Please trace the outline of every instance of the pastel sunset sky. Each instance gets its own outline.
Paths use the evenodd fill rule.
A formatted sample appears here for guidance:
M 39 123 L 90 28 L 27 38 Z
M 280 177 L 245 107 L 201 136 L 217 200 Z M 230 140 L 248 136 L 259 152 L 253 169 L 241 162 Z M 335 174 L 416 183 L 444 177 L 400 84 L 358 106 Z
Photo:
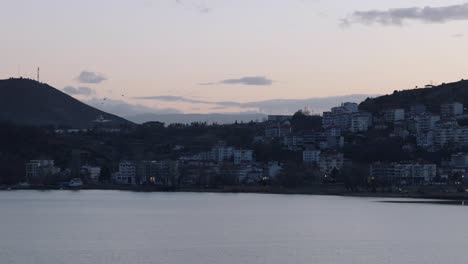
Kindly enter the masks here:
M 272 99 L 297 99 L 355 94 L 384 94 L 427 84 L 457 81 L 468 76 L 468 1 L 457 0 L 227 0 L 1 0 L 0 15 L 0 79 L 22 76 L 35 79 L 37 66 L 41 68 L 41 80 L 83 101 L 108 99 L 163 110 L 171 109 L 187 113 L 201 112 L 238 111 L 236 104 L 219 104 L 209 102 L 248 102 Z

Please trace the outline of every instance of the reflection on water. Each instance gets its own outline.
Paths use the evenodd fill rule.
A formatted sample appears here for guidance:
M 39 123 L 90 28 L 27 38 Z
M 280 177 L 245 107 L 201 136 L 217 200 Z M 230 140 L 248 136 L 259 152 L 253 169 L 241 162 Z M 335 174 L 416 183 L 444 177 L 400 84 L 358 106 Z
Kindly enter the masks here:
M 468 253 L 466 246 L 468 235 L 466 225 L 468 210 L 456 204 L 444 206 L 406 199 L 385 199 L 290 195 L 170 193 L 141 193 L 110 191 L 51 191 L 47 192 L 29 191 L 0 192 L 0 263 L 23 264 L 39 264 L 62 263 L 72 264 L 97 263 L 125 264 L 132 263 L 202 264 L 313 263 L 329 264 L 342 263 L 376 264 L 401 263 L 409 264 L 448 263 L 467 263 Z

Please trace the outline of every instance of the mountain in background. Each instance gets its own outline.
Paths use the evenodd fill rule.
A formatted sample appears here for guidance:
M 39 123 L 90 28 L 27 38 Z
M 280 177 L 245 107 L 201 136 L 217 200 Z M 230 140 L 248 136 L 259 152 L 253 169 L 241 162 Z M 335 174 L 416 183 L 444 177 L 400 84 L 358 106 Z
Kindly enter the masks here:
M 246 123 L 252 121 L 263 121 L 267 119 L 267 115 L 259 113 L 235 113 L 229 114 L 225 113 L 213 114 L 181 114 L 173 113 L 175 114 L 168 113 L 170 114 L 142 114 L 131 116 L 125 116 L 127 119 L 139 124 L 152 121 L 158 121 L 167 124 L 179 123 L 184 124 L 188 124 L 196 122 L 204 122 L 208 124 L 232 124 L 236 122 L 241 123 L 241 122 Z
M 94 127 L 99 119 L 102 123 L 106 122 L 106 127 L 118 127 L 122 125 L 131 125 L 132 123 L 122 118 L 102 111 L 87 105 L 60 91 L 48 85 L 29 79 L 12 79 L 0 80 L 0 121 L 4 121 L 22 125 L 46 126 L 51 125 L 58 127 L 81 128 L 87 128 Z
M 352 94 L 350 95 L 336 96 L 312 98 L 298 99 L 275 99 L 271 100 L 259 101 L 247 103 L 242 104 L 243 107 L 252 108 L 258 108 L 258 111 L 262 113 L 276 115 L 286 114 L 291 115 L 297 111 L 301 109 L 307 108 L 313 114 L 321 114 L 326 111 L 328 111 L 333 107 L 338 106 L 342 103 L 347 102 L 352 102 L 359 103 L 365 100 L 366 98 L 378 96 L 379 95 L 359 94 Z
M 224 124 L 234 123 L 236 121 L 241 122 L 260 121 L 268 117 L 266 115 L 291 115 L 301 109 L 308 108 L 312 114 L 321 114 L 325 111 L 329 111 L 333 107 L 338 106 L 344 102 L 354 102 L 359 103 L 369 97 L 373 97 L 376 95 L 359 94 L 318 98 L 292 99 L 277 99 L 261 101 L 256 101 L 244 103 L 236 102 L 209 102 L 218 106 L 220 112 L 216 112 L 207 114 L 185 114 L 176 109 L 155 109 L 139 104 L 132 104 L 119 100 L 113 100 L 107 99 L 104 104 L 102 100 L 95 98 L 86 100 L 85 103 L 101 110 L 121 116 L 136 123 L 142 123 L 152 121 L 159 121 L 167 124 L 174 123 L 181 123 L 188 124 L 194 122 L 202 122 Z M 239 112 L 223 112 L 223 106 L 228 107 L 235 107 L 239 108 Z M 191 98 L 184 98 L 180 97 L 180 99 L 189 102 Z
M 430 112 L 439 113 L 441 104 L 455 102 L 459 102 L 467 106 L 468 104 L 468 80 L 460 80 L 462 81 L 451 83 L 445 83 L 438 86 L 427 86 L 424 88 L 420 88 L 398 91 L 394 91 L 393 94 L 367 99 L 360 104 L 360 109 L 366 111 L 373 113 L 376 113 L 386 109 L 402 108 L 409 109 L 412 105 L 421 104 L 425 105 Z

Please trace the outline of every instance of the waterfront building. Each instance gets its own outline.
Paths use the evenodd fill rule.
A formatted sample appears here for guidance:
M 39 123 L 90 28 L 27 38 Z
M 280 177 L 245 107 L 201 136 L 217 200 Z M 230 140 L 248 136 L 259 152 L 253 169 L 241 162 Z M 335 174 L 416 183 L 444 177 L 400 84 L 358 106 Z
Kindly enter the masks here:
M 29 181 L 33 181 L 47 176 L 56 174 L 60 172 L 59 168 L 55 167 L 55 163 L 54 160 L 32 160 L 27 163 L 26 164 L 26 179 Z
M 135 185 L 137 184 L 137 177 L 136 179 L 137 171 L 137 167 L 135 162 L 131 161 L 121 161 L 119 164 L 119 171 L 114 174 L 113 177 L 113 182 L 118 184 Z
M 85 175 L 88 182 L 95 183 L 99 182 L 99 180 L 101 173 L 101 167 L 85 165 L 81 167 L 81 173 Z
M 437 164 L 407 163 L 384 163 L 378 162 L 371 165 L 370 170 L 370 176 L 374 178 L 379 179 L 384 182 L 389 184 L 406 185 L 417 184 L 421 184 L 428 183 L 433 181 L 437 174 Z

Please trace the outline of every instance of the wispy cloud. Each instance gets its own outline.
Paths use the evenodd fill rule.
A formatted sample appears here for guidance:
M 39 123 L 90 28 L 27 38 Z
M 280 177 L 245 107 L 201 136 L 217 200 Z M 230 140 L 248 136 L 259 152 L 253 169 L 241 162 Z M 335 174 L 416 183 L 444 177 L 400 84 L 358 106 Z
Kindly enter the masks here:
M 159 96 L 154 96 L 138 97 L 134 97 L 134 99 L 145 100 L 153 100 L 165 102 L 183 102 L 197 104 L 209 104 L 211 103 L 206 101 L 200 100 L 192 99 L 179 96 L 172 96 L 166 95 L 163 95 Z
M 200 100 L 188 98 L 180 96 L 160 95 L 162 96 L 153 96 L 139 97 L 135 97 L 132 99 L 143 100 L 152 100 L 164 102 L 178 102 L 196 104 L 221 105 L 224 106 L 240 107 L 243 104 L 238 102 L 224 101 L 214 101 Z
M 95 94 L 95 90 L 91 88 L 87 87 L 81 87 L 67 86 L 62 89 L 65 93 L 72 95 L 85 95 L 87 96 Z
M 218 82 L 211 82 L 199 83 L 199 85 L 210 85 L 223 84 L 232 85 L 236 84 L 241 85 L 262 86 L 267 86 L 272 85 L 274 81 L 264 76 L 245 76 L 247 77 L 243 77 L 235 79 L 230 79 L 222 80 Z
M 222 83 L 227 84 L 235 84 L 250 85 L 265 86 L 272 85 L 273 83 L 273 81 L 265 77 L 261 76 L 256 76 L 254 77 L 244 77 L 237 79 L 229 79 L 221 81 Z
M 405 21 L 418 21 L 426 23 L 444 23 L 452 21 L 468 20 L 468 3 L 435 7 L 428 6 L 424 7 L 395 8 L 386 10 L 355 11 L 353 14 L 346 18 L 342 19 L 342 24 L 345 26 L 349 26 L 353 24 L 361 24 L 370 25 L 374 24 L 387 25 L 395 25 L 399 26 L 404 24 Z
M 78 77 L 78 81 L 81 83 L 95 84 L 100 83 L 108 79 L 103 75 L 99 73 L 87 71 L 82 71 Z

